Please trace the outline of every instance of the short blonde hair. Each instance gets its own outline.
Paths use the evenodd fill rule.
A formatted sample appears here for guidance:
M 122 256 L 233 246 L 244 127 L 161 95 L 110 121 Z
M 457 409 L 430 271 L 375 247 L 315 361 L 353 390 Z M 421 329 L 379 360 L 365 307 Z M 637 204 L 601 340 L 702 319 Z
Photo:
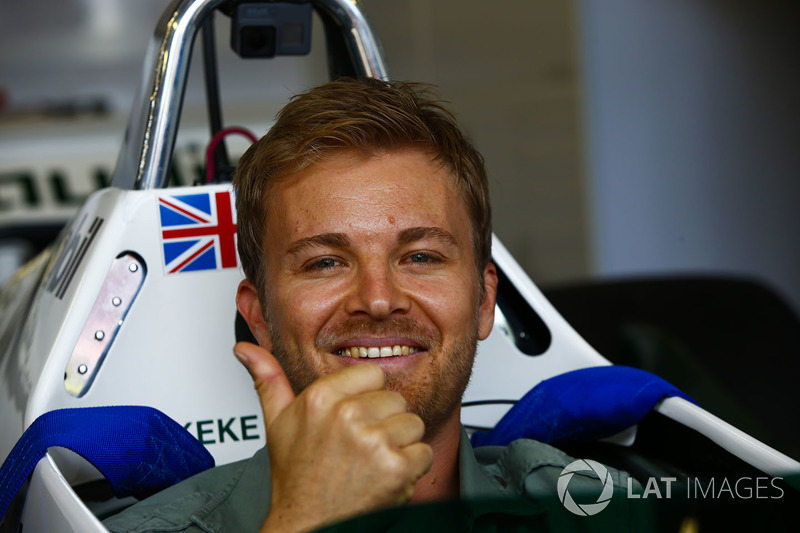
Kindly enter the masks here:
M 266 293 L 265 283 L 263 237 L 267 214 L 267 198 L 271 184 L 325 158 L 344 151 L 356 151 L 368 154 L 387 149 L 418 148 L 431 152 L 435 158 L 448 166 L 470 215 L 473 232 L 473 246 L 478 277 L 482 281 L 482 271 L 491 259 L 491 212 L 487 179 L 483 158 L 461 131 L 452 113 L 437 99 L 430 85 L 407 82 L 391 82 L 368 78 L 344 78 L 317 87 L 294 97 L 277 115 L 275 124 L 265 136 L 251 146 L 239 161 L 233 182 L 236 193 L 238 228 L 238 247 L 245 275 L 257 288 L 262 299 Z

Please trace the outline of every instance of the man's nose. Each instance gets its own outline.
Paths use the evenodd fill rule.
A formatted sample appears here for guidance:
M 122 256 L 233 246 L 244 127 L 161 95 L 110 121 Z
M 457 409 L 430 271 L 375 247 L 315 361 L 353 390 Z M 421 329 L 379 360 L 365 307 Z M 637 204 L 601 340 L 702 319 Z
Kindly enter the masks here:
M 403 313 L 408 311 L 410 307 L 410 300 L 407 293 L 398 285 L 398 274 L 388 265 L 375 261 L 368 264 L 363 264 L 359 269 L 346 305 L 346 311 L 351 314 L 366 314 L 375 319 L 382 319 L 387 318 L 396 313 Z

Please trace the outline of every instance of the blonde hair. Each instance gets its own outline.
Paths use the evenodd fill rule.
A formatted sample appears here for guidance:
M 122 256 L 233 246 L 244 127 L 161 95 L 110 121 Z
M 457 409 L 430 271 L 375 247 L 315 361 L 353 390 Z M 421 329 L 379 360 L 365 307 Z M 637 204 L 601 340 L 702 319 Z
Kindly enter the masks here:
M 271 184 L 331 155 L 345 151 L 356 151 L 368 154 L 387 149 L 420 148 L 433 154 L 435 159 L 448 166 L 465 203 L 471 220 L 475 261 L 479 279 L 491 256 L 491 212 L 487 179 L 483 158 L 460 130 L 453 115 L 436 97 L 430 85 L 416 83 L 383 81 L 371 78 L 344 78 L 317 87 L 294 97 L 277 115 L 275 124 L 265 136 L 251 146 L 239 161 L 233 182 L 236 193 L 238 225 L 238 247 L 245 275 L 258 289 L 261 298 L 265 295 L 265 283 L 263 237 L 267 214 L 267 198 Z

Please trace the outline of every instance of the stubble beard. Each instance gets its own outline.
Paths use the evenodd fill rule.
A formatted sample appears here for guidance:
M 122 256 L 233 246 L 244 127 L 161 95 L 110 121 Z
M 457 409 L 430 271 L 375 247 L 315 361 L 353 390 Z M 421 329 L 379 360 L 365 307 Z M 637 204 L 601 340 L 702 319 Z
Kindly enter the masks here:
M 418 415 L 426 425 L 424 440 L 430 441 L 459 408 L 465 390 L 470 380 L 477 346 L 478 328 L 477 312 L 469 334 L 456 340 L 450 347 L 444 348 L 440 334 L 411 319 L 402 318 L 379 322 L 367 320 L 352 320 L 321 332 L 316 341 L 317 351 L 337 357 L 329 352 L 341 342 L 347 339 L 361 336 L 366 337 L 397 336 L 410 338 L 429 350 L 420 356 L 432 358 L 426 372 L 421 376 L 412 376 L 397 372 L 386 372 L 386 389 L 401 393 L 408 404 L 408 410 Z M 297 348 L 286 346 L 277 328 L 272 327 L 273 321 L 267 321 L 274 355 L 281 365 L 295 393 L 299 394 L 326 372 L 313 365 L 311 358 L 303 356 Z

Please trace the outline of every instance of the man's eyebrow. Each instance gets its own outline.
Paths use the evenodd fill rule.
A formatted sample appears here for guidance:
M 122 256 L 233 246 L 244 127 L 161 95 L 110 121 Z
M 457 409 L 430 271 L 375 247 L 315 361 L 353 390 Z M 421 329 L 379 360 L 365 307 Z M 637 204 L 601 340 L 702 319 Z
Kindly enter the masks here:
M 324 247 L 326 246 L 344 248 L 350 245 L 350 240 L 344 233 L 324 233 L 300 239 L 291 243 L 286 254 L 295 254 L 308 247 Z
M 403 230 L 398 237 L 398 244 L 407 244 L 429 238 L 443 241 L 447 244 L 454 245 L 458 243 L 451 233 L 439 227 L 414 227 Z

